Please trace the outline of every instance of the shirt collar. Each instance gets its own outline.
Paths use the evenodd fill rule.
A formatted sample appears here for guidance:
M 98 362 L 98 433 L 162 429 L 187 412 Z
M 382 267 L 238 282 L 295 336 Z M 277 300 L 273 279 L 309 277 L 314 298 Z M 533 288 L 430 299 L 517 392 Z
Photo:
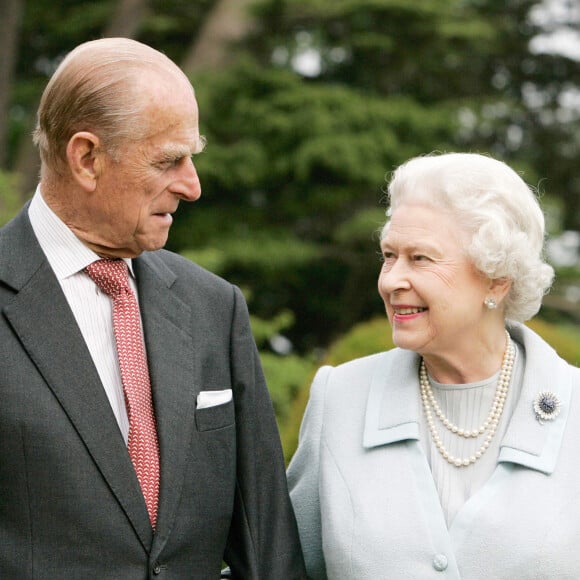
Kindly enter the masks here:
M 56 214 L 45 201 L 39 186 L 38 186 L 30 204 L 28 212 L 30 221 L 35 234 L 44 253 L 58 280 L 61 281 L 81 271 L 87 266 L 101 257 L 86 246 Z M 134 277 L 132 259 L 125 259 L 132 277 Z

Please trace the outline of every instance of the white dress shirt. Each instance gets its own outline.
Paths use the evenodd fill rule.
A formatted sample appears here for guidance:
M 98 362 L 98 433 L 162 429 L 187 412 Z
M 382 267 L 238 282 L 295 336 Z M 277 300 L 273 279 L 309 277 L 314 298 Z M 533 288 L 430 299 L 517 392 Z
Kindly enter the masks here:
M 111 298 L 103 293 L 83 270 L 87 266 L 101 257 L 85 246 L 45 202 L 38 187 L 29 207 L 29 216 L 33 230 L 45 255 L 57 278 L 80 329 L 99 375 L 126 443 L 128 439 L 129 425 L 113 330 Z M 129 281 L 137 297 L 137 291 L 133 273 L 131 259 L 126 259 L 130 273 Z

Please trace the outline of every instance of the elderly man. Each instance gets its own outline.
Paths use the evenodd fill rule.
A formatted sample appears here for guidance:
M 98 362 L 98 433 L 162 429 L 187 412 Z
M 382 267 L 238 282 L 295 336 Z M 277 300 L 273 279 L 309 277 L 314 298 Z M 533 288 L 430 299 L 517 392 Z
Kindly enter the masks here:
M 203 149 L 196 99 L 191 84 L 176 65 L 156 50 L 129 39 L 105 39 L 81 44 L 66 57 L 46 87 L 40 105 L 35 140 L 42 156 L 41 182 L 31 202 L 0 234 L 0 579 L 139 580 L 150 578 L 216 580 L 225 560 L 234 579 L 286 580 L 305 577 L 294 516 L 288 497 L 282 455 L 273 412 L 250 329 L 246 305 L 238 288 L 163 248 L 179 201 L 196 201 L 202 192 L 192 157 Z

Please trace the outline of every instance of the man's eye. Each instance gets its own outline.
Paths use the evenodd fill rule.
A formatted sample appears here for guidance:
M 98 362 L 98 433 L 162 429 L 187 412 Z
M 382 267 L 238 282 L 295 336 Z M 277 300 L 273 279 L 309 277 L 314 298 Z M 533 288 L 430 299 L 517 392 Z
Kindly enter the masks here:
M 165 160 L 161 161 L 156 165 L 161 169 L 168 169 L 174 167 L 179 163 L 179 159 L 167 159 Z

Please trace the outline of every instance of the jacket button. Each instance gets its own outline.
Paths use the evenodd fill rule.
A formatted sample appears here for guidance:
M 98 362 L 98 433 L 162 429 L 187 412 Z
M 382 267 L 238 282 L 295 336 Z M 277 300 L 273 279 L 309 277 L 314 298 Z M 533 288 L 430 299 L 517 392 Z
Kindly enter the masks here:
M 447 557 L 443 554 L 438 554 L 434 556 L 433 561 L 433 566 L 435 570 L 440 571 L 445 571 L 448 566 L 448 561 Z
M 160 574 L 162 569 L 159 563 L 157 561 L 153 566 L 152 570 L 154 575 L 158 575 Z

